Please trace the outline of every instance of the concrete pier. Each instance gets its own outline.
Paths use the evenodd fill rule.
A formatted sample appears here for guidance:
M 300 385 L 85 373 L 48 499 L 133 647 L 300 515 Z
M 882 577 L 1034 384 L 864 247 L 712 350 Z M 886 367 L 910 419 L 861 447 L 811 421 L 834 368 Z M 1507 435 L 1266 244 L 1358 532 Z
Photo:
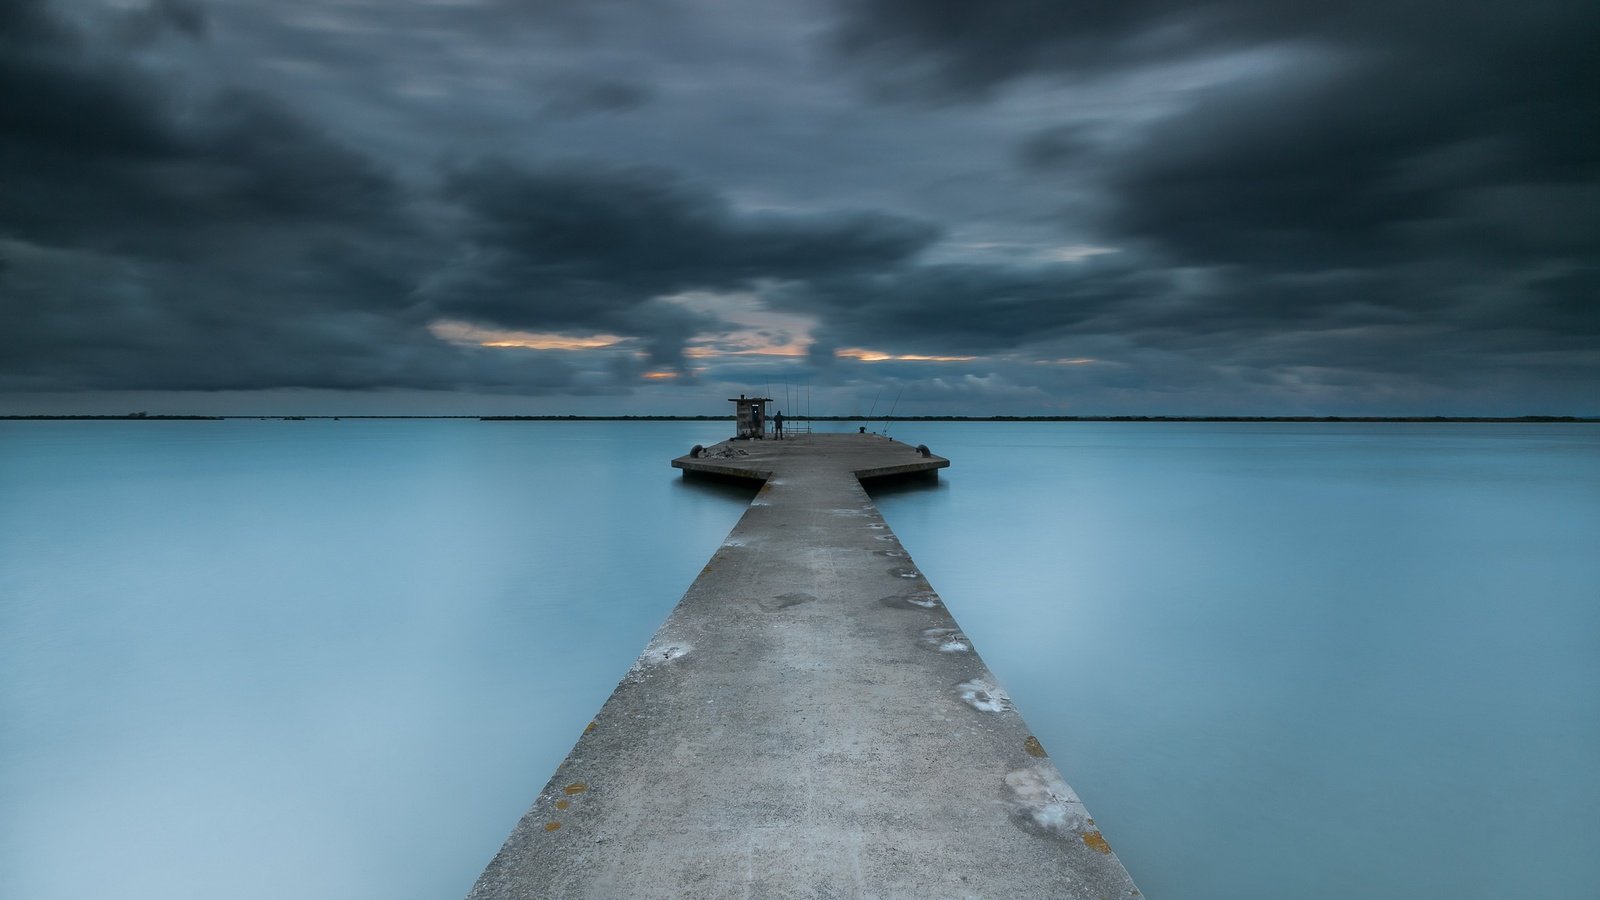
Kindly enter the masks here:
M 949 462 L 881 436 L 815 434 L 780 442 L 732 441 L 671 463 L 686 472 L 765 482 L 749 508 L 629 671 L 471 891 L 470 898 L 1127 898 L 1139 894 L 1106 840 L 863 489 L 861 479 L 932 473 Z

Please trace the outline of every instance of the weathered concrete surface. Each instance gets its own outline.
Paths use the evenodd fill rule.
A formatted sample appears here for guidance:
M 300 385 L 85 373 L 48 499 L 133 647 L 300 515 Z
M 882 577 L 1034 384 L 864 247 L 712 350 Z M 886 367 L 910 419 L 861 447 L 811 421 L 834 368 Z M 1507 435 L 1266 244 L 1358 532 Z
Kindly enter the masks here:
M 855 474 L 906 473 L 949 465 L 897 442 L 870 435 L 805 435 L 789 440 L 716 445 L 749 455 L 674 459 L 677 468 L 767 480 L 747 511 L 615 691 L 472 890 L 469 898 L 1115 898 L 1139 893 L 1080 803 L 871 502 Z

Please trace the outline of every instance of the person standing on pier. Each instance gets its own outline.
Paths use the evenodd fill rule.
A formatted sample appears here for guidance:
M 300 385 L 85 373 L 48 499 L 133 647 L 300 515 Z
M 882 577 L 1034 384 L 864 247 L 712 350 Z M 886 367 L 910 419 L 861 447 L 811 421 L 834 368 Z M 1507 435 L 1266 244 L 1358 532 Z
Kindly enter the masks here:
M 774 430 L 774 438 L 778 440 L 783 440 L 783 427 L 784 419 L 782 411 L 780 409 L 773 418 Z

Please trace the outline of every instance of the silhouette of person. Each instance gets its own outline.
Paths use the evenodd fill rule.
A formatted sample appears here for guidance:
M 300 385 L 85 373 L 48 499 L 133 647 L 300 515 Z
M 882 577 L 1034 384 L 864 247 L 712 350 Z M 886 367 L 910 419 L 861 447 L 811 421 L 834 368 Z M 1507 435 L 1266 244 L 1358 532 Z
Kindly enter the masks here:
M 779 440 L 783 439 L 783 427 L 784 419 L 783 414 L 780 409 L 775 415 L 773 419 L 775 438 Z

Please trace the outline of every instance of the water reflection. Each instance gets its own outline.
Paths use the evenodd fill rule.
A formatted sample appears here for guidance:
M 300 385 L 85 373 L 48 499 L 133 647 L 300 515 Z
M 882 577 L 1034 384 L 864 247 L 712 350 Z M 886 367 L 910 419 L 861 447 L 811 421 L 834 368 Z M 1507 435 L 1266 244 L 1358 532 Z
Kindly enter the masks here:
M 912 473 L 902 476 L 893 476 L 874 478 L 862 482 L 863 487 L 875 501 L 885 498 L 940 491 L 947 488 L 937 471 L 921 473 Z

